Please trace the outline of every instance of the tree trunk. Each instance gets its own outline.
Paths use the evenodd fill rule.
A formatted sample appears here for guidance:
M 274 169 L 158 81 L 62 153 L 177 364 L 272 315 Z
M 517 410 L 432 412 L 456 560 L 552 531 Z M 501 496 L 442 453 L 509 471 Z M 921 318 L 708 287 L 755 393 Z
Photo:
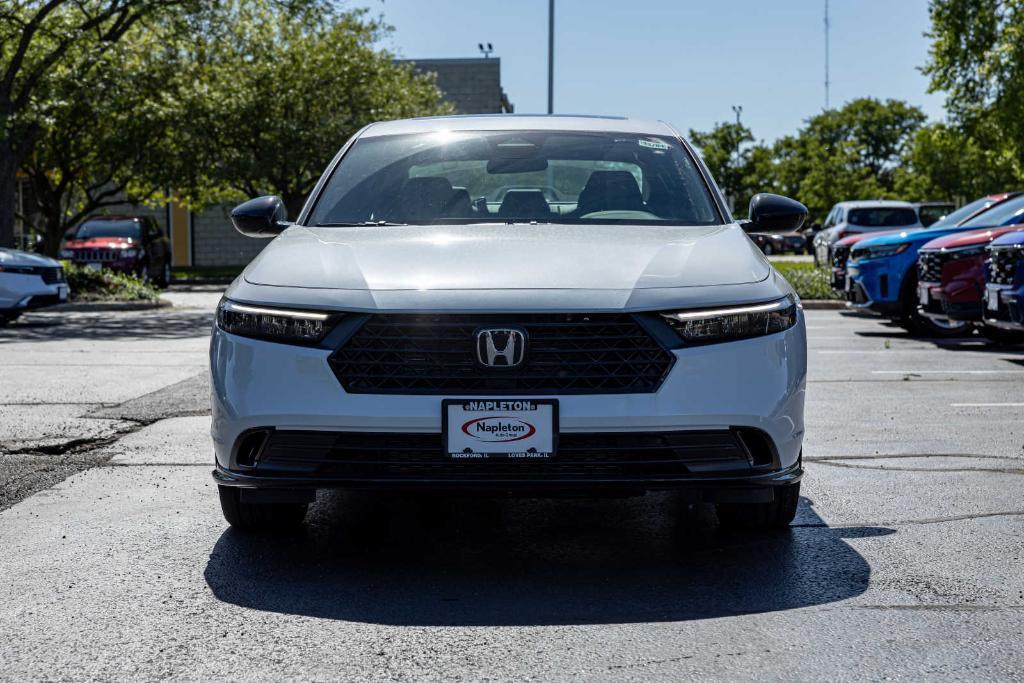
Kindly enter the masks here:
M 6 141 L 0 141 L 0 183 L 0 248 L 7 247 L 15 247 L 15 237 L 14 233 L 16 205 L 17 161 L 14 155 L 8 152 Z

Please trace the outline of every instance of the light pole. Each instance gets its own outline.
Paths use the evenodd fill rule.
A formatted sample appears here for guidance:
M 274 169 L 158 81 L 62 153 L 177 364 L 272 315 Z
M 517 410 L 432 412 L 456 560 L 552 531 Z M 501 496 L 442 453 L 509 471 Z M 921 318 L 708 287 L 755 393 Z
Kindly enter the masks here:
M 547 105 L 547 114 L 553 114 L 553 73 L 554 51 L 554 12 L 555 0 L 549 0 L 549 20 L 548 43 L 548 82 Z
M 735 186 L 730 188 L 731 202 L 735 206 L 738 191 L 740 166 L 741 160 L 740 152 L 741 138 L 741 115 L 744 108 L 740 105 L 732 105 L 731 107 L 736 116 L 736 123 L 737 127 L 736 131 L 735 150 L 734 176 L 736 181 Z M 734 184 L 730 179 L 730 185 Z M 736 208 L 733 205 L 732 209 Z

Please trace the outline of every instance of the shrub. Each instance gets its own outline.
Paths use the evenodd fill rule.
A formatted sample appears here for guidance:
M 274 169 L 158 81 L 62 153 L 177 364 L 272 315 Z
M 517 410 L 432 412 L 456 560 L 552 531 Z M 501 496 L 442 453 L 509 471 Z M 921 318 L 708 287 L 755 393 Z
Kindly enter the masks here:
M 772 265 L 793 287 L 802 299 L 839 299 L 843 298 L 841 294 L 832 289 L 829 282 L 830 276 L 828 269 L 817 267 L 810 262 L 774 261 Z
M 159 297 L 159 292 L 152 286 L 135 277 L 107 269 L 93 270 L 65 261 L 64 266 L 69 286 L 72 301 L 156 301 Z

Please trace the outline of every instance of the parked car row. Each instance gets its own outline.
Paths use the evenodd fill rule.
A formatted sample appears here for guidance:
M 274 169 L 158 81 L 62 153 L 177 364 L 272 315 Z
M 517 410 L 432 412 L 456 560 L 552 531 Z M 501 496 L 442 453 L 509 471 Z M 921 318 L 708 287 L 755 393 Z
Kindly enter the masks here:
M 67 232 L 60 245 L 59 255 L 61 259 L 89 269 L 109 269 L 132 275 L 160 287 L 168 286 L 171 275 L 171 257 L 170 242 L 151 217 L 120 216 L 92 216 Z M 68 301 L 70 293 L 65 271 L 60 261 L 29 251 L 0 248 L 0 326 L 13 321 L 26 311 Z M 39 243 L 34 237 L 30 246 L 38 249 Z
M 975 326 L 990 339 L 1001 342 L 1024 342 L 1024 317 L 1021 312 L 1024 248 L 1024 194 L 1013 192 L 979 198 L 926 228 L 916 225 L 844 236 L 819 255 L 831 263 L 831 286 L 845 292 L 850 308 L 874 312 L 895 320 L 913 332 L 933 336 L 954 336 L 969 333 Z

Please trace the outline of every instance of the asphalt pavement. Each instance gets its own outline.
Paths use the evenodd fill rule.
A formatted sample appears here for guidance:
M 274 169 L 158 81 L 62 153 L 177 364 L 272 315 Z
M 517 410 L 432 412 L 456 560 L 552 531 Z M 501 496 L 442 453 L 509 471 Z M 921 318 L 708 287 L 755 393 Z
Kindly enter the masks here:
M 226 528 L 212 482 L 205 352 L 217 289 L 171 292 L 174 308 L 116 313 L 39 312 L 0 333 L 0 680 L 95 678 L 445 680 L 921 679 L 1008 679 L 1024 677 L 1024 533 L 1024 348 L 997 348 L 975 337 L 939 342 L 917 339 L 878 320 L 847 317 L 836 311 L 808 311 L 810 354 L 804 488 L 798 518 L 788 532 L 762 537 L 722 534 L 709 507 L 688 507 L 667 494 L 620 500 L 435 499 L 345 494 L 323 495 L 299 536 L 250 537 Z

